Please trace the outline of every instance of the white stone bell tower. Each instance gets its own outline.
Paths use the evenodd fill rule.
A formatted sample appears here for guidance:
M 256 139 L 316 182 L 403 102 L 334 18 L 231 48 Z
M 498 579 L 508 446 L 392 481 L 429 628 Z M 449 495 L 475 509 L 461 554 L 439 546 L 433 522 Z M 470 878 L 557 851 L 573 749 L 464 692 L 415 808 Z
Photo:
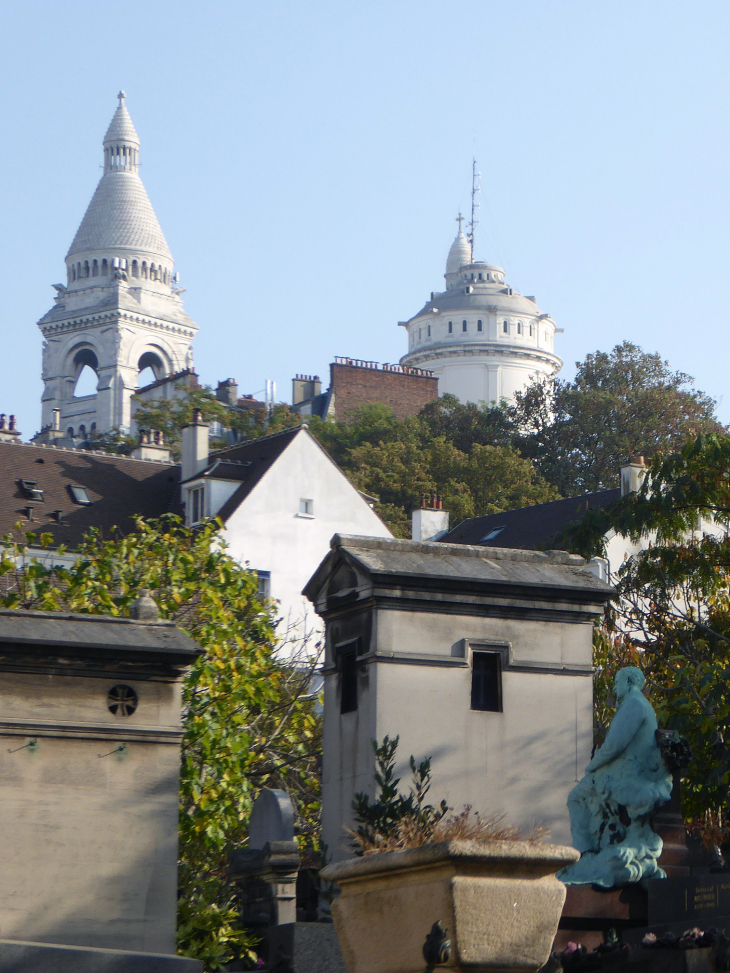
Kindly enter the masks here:
M 138 375 L 150 367 L 158 380 L 192 366 L 192 341 L 198 328 L 184 310 L 170 251 L 138 172 L 139 139 L 125 104 L 125 92 L 120 92 L 118 105 L 104 140 L 104 172 L 66 257 L 67 283 L 54 285 L 57 292 L 54 306 L 38 323 L 44 337 L 43 362 L 42 428 L 36 442 L 62 438 L 83 441 L 93 430 L 102 433 L 115 429 L 131 431 L 131 399 L 138 386 Z M 95 394 L 75 395 L 78 378 L 87 365 L 99 379 Z

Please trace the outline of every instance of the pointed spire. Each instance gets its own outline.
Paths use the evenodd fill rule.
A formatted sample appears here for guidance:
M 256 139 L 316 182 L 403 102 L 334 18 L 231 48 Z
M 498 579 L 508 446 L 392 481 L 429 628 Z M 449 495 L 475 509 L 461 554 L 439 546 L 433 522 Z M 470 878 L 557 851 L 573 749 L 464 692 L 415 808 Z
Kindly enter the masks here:
M 140 141 L 125 104 L 126 94 L 123 90 L 118 93 L 119 104 L 112 119 L 103 141 L 104 149 L 104 172 L 119 171 L 136 172 L 138 165 L 138 156 Z
M 156 267 L 161 263 L 169 272 L 173 260 L 158 221 L 138 173 L 138 156 L 140 142 L 125 103 L 125 91 L 119 91 L 119 102 L 103 141 L 104 149 L 104 173 L 68 252 L 67 259 L 78 253 L 89 251 L 100 251 L 99 258 L 126 257 L 130 251 L 137 251 L 139 258 Z M 120 248 L 127 252 L 113 253 Z M 84 267 L 81 263 L 77 269 L 83 271 Z M 104 282 L 100 274 L 99 283 Z

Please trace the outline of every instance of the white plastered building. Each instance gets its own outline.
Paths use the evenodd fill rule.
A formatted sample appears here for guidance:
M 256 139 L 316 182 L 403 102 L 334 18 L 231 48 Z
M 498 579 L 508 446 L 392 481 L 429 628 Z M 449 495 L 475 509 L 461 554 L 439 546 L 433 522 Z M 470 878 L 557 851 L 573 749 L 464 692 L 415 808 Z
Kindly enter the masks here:
M 131 402 L 141 372 L 151 368 L 156 381 L 192 367 L 192 341 L 199 328 L 185 312 L 174 269 L 174 261 L 139 174 L 139 139 L 125 104 L 125 92 L 120 92 L 118 105 L 104 139 L 103 174 L 66 256 L 67 283 L 54 285 L 57 292 L 54 307 L 37 323 L 44 336 L 43 359 L 42 430 L 36 441 L 85 439 L 92 431 L 103 433 L 116 428 L 129 433 L 132 427 Z M 95 393 L 76 395 L 79 376 L 87 366 L 99 379 Z
M 280 622 L 277 634 L 286 652 L 297 652 L 306 636 L 318 636 L 324 626 L 301 590 L 328 551 L 333 535 L 347 529 L 371 537 L 393 537 L 390 531 L 372 508 L 372 502 L 356 489 L 304 425 L 230 447 L 210 457 L 208 427 L 196 411 L 192 422 L 183 428 L 182 443 L 181 497 L 189 527 L 218 516 L 223 523 L 222 537 L 231 556 L 258 574 L 260 593 L 277 601 Z
M 549 315 L 540 311 L 533 296 L 525 297 L 506 284 L 504 270 L 498 266 L 474 260 L 470 243 L 461 227 L 448 254 L 445 274 L 446 288 L 443 292 L 432 292 L 430 300 L 416 315 L 406 322 L 398 322 L 408 331 L 408 352 L 400 361 L 401 365 L 431 370 L 439 378 L 439 395 L 453 394 L 463 402 L 487 403 L 514 402 L 515 392 L 522 391 L 532 380 L 556 376 L 563 362 L 554 352 L 554 336 L 559 330 Z

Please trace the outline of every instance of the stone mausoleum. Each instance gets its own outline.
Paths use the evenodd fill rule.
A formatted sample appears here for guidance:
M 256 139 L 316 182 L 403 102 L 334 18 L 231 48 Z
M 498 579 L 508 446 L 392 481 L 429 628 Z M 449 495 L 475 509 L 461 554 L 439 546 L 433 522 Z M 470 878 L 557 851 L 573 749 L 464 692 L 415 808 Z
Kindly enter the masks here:
M 199 962 L 176 956 L 178 801 L 179 797 L 182 677 L 202 650 L 171 622 L 156 620 L 156 605 L 147 595 L 135 604 L 141 619 L 0 610 L 0 946 L 0 968 L 18 973 L 52 970 L 56 973 L 200 973 Z
M 566 799 L 590 759 L 592 744 L 592 629 L 613 589 L 595 576 L 581 557 L 557 551 L 541 553 L 381 538 L 334 535 L 330 551 L 304 590 L 326 622 L 323 791 L 323 839 L 335 861 L 348 857 L 344 826 L 352 826 L 351 801 L 357 791 L 374 792 L 372 740 L 400 736 L 398 773 L 407 787 L 409 755 L 432 758 L 434 801 L 444 798 L 457 811 L 467 804 L 483 814 L 505 814 L 510 823 L 528 829 L 535 823 L 548 827 L 553 842 L 571 844 Z

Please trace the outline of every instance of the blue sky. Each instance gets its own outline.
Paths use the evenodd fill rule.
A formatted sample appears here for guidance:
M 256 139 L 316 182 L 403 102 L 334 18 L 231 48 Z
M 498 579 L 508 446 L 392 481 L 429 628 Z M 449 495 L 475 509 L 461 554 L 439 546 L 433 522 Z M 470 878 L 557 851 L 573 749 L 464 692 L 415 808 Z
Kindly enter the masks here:
M 396 322 L 410 317 L 440 285 L 458 210 L 468 207 L 472 154 L 478 158 L 483 188 L 476 256 L 505 266 L 509 284 L 536 299 L 564 331 L 555 342 L 569 378 L 576 360 L 627 339 L 660 353 L 719 401 L 720 418 L 730 423 L 730 395 L 725 395 L 730 349 L 726 282 L 730 260 L 728 115 L 730 4 L 561 0 L 498 2 L 225 2 L 2 2 L 0 6 L 0 227 L 1 322 L 0 411 L 16 413 L 25 438 L 39 427 L 41 335 L 34 323 L 52 305 L 52 284 L 64 280 L 63 258 L 100 176 L 101 142 L 122 86 L 141 141 L 141 174 L 180 271 L 187 310 L 200 326 L 194 356 L 204 383 L 235 376 L 241 392 L 257 392 L 275 378 L 280 399 L 288 400 L 295 372 L 325 374 L 335 354 L 393 363 L 406 351 L 405 335 Z

